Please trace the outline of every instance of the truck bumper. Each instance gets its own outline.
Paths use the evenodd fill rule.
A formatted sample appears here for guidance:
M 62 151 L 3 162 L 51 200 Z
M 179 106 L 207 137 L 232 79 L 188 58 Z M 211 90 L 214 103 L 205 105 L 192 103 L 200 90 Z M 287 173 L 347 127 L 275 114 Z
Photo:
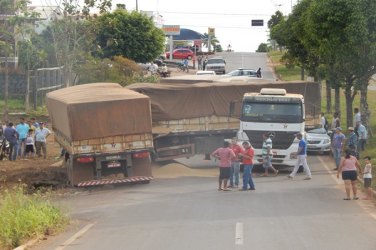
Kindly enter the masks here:
M 107 179 L 84 181 L 77 184 L 77 187 L 82 187 L 101 186 L 111 184 L 122 184 L 126 183 L 131 184 L 137 184 L 148 183 L 154 178 L 151 176 L 133 176 L 135 177 L 131 177 L 123 179 Z

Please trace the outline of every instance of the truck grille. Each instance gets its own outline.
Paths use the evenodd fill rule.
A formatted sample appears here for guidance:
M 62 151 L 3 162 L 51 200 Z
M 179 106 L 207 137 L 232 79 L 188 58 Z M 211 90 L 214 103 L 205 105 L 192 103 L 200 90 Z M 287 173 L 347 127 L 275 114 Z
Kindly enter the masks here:
M 282 149 L 284 150 L 289 148 L 293 142 L 295 138 L 295 134 L 298 132 L 288 132 L 278 131 L 274 131 L 272 132 L 276 135 L 272 138 L 273 145 L 273 149 Z M 263 139 L 262 134 L 266 132 L 267 131 L 245 131 L 250 141 L 251 145 L 255 148 L 260 148 L 262 147 Z

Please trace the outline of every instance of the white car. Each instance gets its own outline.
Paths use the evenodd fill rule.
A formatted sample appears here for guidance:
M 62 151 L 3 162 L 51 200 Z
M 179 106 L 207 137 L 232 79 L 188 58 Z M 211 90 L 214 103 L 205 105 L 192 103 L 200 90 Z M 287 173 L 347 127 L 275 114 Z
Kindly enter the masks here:
M 198 71 L 197 70 L 196 75 L 216 75 L 215 71 L 200 71 L 202 70 Z
M 255 77 L 256 79 L 257 75 L 257 71 L 253 69 L 246 69 L 241 68 L 234 70 L 224 75 L 227 76 L 233 76 L 231 77 L 238 76 L 242 76 Z
M 331 141 L 330 137 L 327 132 L 324 128 L 315 128 L 317 129 L 313 129 L 306 132 L 307 150 L 309 152 L 318 152 L 326 154 L 329 154 L 331 150 Z

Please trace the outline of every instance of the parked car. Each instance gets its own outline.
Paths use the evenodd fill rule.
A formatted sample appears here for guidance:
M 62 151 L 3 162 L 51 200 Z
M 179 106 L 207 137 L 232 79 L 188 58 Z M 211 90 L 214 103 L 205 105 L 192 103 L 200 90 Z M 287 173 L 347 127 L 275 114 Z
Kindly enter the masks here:
M 205 70 L 211 71 L 215 71 L 217 75 L 218 74 L 225 74 L 226 72 L 226 63 L 225 59 L 218 57 L 216 58 L 212 58 L 208 59 L 205 68 Z
M 172 57 L 173 55 L 173 59 L 192 59 L 192 58 L 194 54 L 192 51 L 192 50 L 184 48 L 181 48 L 173 50 Z M 166 52 L 166 58 L 169 59 L 170 57 L 170 52 Z
M 215 71 L 205 71 L 207 70 L 204 71 L 200 70 L 196 72 L 196 75 L 216 75 Z
M 256 74 L 257 76 L 257 71 L 253 69 L 246 69 L 240 68 L 235 70 L 234 70 L 226 74 L 226 76 L 242 76 L 257 77 Z
M 331 141 L 330 137 L 327 132 L 324 128 L 315 128 L 317 129 L 312 129 L 306 132 L 307 150 L 309 152 L 318 152 L 326 154 L 329 154 L 331 150 Z

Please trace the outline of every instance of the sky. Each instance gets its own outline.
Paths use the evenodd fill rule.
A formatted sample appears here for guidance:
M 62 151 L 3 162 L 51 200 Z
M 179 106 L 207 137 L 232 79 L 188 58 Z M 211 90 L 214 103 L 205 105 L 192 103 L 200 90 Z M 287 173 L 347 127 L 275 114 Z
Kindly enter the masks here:
M 274 13 L 279 10 L 286 15 L 290 13 L 292 8 L 297 2 L 297 0 L 233 0 L 229 1 L 209 0 L 191 0 L 187 1 L 175 0 L 112 0 L 114 8 L 117 3 L 125 4 L 127 9 L 131 11 L 136 9 L 136 1 L 138 4 L 138 10 L 159 12 L 163 17 L 164 25 L 180 25 L 181 28 L 186 28 L 194 30 L 203 34 L 208 32 L 208 27 L 215 28 L 215 35 L 224 49 L 230 44 L 233 50 L 239 52 L 254 52 L 258 47 L 260 43 L 267 43 L 269 32 L 267 28 L 267 22 Z M 253 19 L 264 19 L 264 27 L 252 27 L 251 23 Z M 46 5 L 46 0 L 32 0 L 32 5 Z

